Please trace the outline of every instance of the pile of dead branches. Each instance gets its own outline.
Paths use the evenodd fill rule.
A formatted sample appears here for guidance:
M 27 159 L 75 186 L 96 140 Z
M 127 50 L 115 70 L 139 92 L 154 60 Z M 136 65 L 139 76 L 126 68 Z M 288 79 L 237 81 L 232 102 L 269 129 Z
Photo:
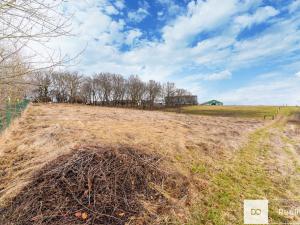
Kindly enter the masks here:
M 165 193 L 173 193 L 172 198 L 178 199 L 187 194 L 187 186 L 182 178 L 165 172 L 160 169 L 160 157 L 150 155 L 129 147 L 121 147 L 117 148 L 96 146 L 81 147 L 66 155 L 62 156 L 47 165 L 37 173 L 31 183 L 22 190 L 19 195 L 12 199 L 11 203 L 6 209 L 0 209 L 0 224 L 4 225 L 11 224 L 17 225 L 38 224 L 66 224 L 70 225 L 79 224 L 154 224 L 160 214 L 167 213 L 173 207 Z

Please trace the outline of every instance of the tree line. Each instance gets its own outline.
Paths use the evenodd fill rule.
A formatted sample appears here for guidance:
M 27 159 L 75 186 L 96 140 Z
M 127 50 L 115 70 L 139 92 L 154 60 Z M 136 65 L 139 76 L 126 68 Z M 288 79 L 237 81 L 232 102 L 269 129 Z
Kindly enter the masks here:
M 139 76 L 135 75 L 132 75 L 127 78 L 119 74 L 107 73 L 99 73 L 92 76 L 83 76 L 76 72 L 36 72 L 30 79 L 30 83 L 34 84 L 30 95 L 34 101 L 41 102 L 75 103 L 112 106 L 152 107 L 164 104 L 165 97 L 188 95 L 192 95 L 187 90 L 176 88 L 175 84 L 170 82 L 162 83 L 152 80 L 145 82 L 141 80 Z
M 144 106 L 148 106 L 152 107 L 158 102 L 163 103 L 165 97 L 169 97 L 179 95 L 190 95 L 186 90 L 176 88 L 174 83 L 169 82 L 164 84 L 151 80 L 147 82 L 143 82 L 136 74 L 124 79 L 122 75 L 106 73 L 100 73 L 89 77 L 83 76 L 75 72 L 50 72 L 70 61 L 69 57 L 59 55 L 58 59 L 56 50 L 50 48 L 44 44 L 58 37 L 64 36 L 72 34 L 71 29 L 71 17 L 65 15 L 59 9 L 63 6 L 64 0 L 51 1 L 45 0 L 21 0 L 17 1 L 7 0 L 2 0 L 0 3 L 0 13 L 1 17 L 0 24 L 0 113 L 6 104 L 18 102 L 26 95 L 32 97 L 34 101 L 44 102 L 53 101 L 53 102 L 76 103 L 107 105 Z M 31 48 L 32 42 L 43 50 L 37 51 Z

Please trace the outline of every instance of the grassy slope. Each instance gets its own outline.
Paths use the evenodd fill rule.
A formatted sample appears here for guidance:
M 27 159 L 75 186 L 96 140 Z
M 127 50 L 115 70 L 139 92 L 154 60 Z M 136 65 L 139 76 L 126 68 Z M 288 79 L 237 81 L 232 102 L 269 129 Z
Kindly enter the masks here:
M 281 118 L 263 128 L 259 129 L 250 135 L 248 144 L 239 152 L 233 160 L 224 162 L 221 166 L 223 169 L 217 173 L 209 168 L 205 168 L 211 178 L 209 188 L 205 190 L 197 205 L 193 206 L 191 217 L 188 224 L 192 225 L 203 224 L 243 224 L 243 199 L 294 199 L 300 197 L 296 195 L 291 195 L 300 184 L 299 180 L 295 180 L 293 176 L 285 177 L 279 175 L 281 174 L 276 174 L 274 180 L 268 168 L 272 162 L 273 154 L 270 140 L 272 130 L 277 129 L 282 130 L 286 122 L 286 116 L 294 112 L 295 108 L 285 108 L 281 113 Z M 279 205 L 272 204 L 269 214 L 270 222 L 284 223 L 290 220 L 278 214 L 276 209 Z M 299 169 L 299 165 L 295 164 L 294 167 L 295 173 Z M 282 151 L 286 151 L 284 148 Z
M 275 106 L 190 106 L 186 107 L 182 107 L 180 110 L 181 113 L 191 114 L 198 115 L 218 116 L 239 117 L 263 118 L 265 117 L 263 116 L 268 116 L 268 117 L 272 116 L 276 114 L 279 107 Z M 281 111 L 283 109 L 288 109 L 288 111 L 296 109 L 296 107 L 281 107 Z M 178 109 L 169 109 L 166 111 L 178 111 Z

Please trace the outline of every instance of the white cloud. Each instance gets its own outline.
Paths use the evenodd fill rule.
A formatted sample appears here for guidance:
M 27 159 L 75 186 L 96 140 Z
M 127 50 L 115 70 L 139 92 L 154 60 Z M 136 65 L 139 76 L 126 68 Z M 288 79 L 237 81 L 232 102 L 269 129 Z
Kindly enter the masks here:
M 133 21 L 138 23 L 144 20 L 149 14 L 150 13 L 146 10 L 148 9 L 143 8 L 139 8 L 137 11 L 133 11 L 128 13 L 128 17 L 130 21 Z
M 163 11 L 159 11 L 158 13 L 157 11 L 157 16 L 160 17 L 161 17 L 165 14 L 164 13 Z
M 191 49 L 192 56 L 197 64 L 200 64 L 209 66 L 213 66 L 219 64 L 225 64 L 228 59 L 229 59 L 231 55 L 231 51 L 230 46 L 231 46 L 236 42 L 234 38 L 230 37 L 222 36 L 221 36 L 213 38 L 207 39 L 198 43 L 193 49 Z
M 266 7 L 261 7 L 257 9 L 257 10 L 254 14 L 250 15 L 248 14 L 239 16 L 235 18 L 235 22 L 242 28 L 247 27 L 251 27 L 252 25 L 261 23 L 266 21 L 266 20 L 279 14 L 279 11 L 274 8 L 270 6 L 264 6 Z
M 280 21 L 273 25 L 268 29 L 260 35 L 250 39 L 235 42 L 234 47 L 232 58 L 231 66 L 236 67 L 252 66 L 256 64 L 267 62 L 268 60 L 272 60 L 273 64 L 274 64 L 276 60 L 283 60 L 286 58 L 282 57 L 288 55 L 295 51 L 300 49 L 300 47 L 298 44 L 300 40 L 300 32 L 297 28 L 300 24 L 300 20 L 289 19 Z
M 230 70 L 234 70 L 238 67 L 246 65 L 253 61 L 259 61 L 256 59 L 278 54 L 284 49 L 287 50 L 298 40 L 293 38 L 296 34 L 290 31 L 294 30 L 289 25 L 284 28 L 288 38 L 282 40 L 282 34 L 274 35 L 274 32 L 270 32 L 252 39 L 245 41 L 236 41 L 235 35 L 227 34 L 211 38 L 201 41 L 194 47 L 187 47 L 184 43 L 189 43 L 190 38 L 206 30 L 217 28 L 226 21 L 230 21 L 230 17 L 234 16 L 235 12 L 245 11 L 247 6 L 240 7 L 239 1 L 229 0 L 221 3 L 215 0 L 210 0 L 205 2 L 200 1 L 190 3 L 186 15 L 179 16 L 176 20 L 170 22 L 162 29 L 164 38 L 162 43 L 143 40 L 139 46 L 125 53 L 119 52 L 116 47 L 112 46 L 107 49 L 115 49 L 113 52 L 118 60 L 118 63 L 129 69 L 130 73 L 137 73 L 146 78 L 164 79 L 177 73 L 192 63 L 208 66 L 212 68 L 217 65 L 222 67 L 228 65 Z M 123 42 L 129 45 L 139 39 L 141 34 L 133 28 L 131 32 L 122 33 L 122 24 L 119 24 L 120 28 L 117 29 L 118 23 L 109 21 L 115 26 L 109 25 L 107 29 L 109 30 L 115 27 L 115 36 L 109 31 L 102 31 L 99 41 L 108 44 L 115 42 L 119 43 Z M 261 21 L 261 12 L 271 12 L 269 15 L 276 13 L 271 9 L 267 7 L 261 8 L 254 13 L 256 19 L 253 21 Z M 221 9 L 215 10 L 220 4 L 226 4 Z M 210 23 L 199 23 L 199 21 L 206 21 L 207 19 Z M 222 73 L 213 76 L 225 76 Z M 255 7 L 249 3 L 247 7 Z M 139 68 L 135 71 L 132 71 L 133 68 Z M 111 67 L 112 71 L 116 67 Z M 208 14 L 210 18 L 206 18 Z
M 162 5 L 162 9 L 164 10 L 158 13 L 158 18 L 161 20 L 165 20 L 169 17 L 172 16 L 170 17 L 181 14 L 183 10 L 183 7 L 179 6 L 174 0 L 157 0 L 158 3 Z
M 242 87 L 223 93 L 217 97 L 226 103 L 224 104 L 233 104 L 254 105 L 283 105 L 287 104 L 292 105 L 300 105 L 300 96 L 299 89 L 300 81 L 292 79 L 285 79 L 280 81 L 276 81 L 250 84 L 247 86 Z
M 109 15 L 115 15 L 119 14 L 119 12 L 114 6 L 110 5 L 109 5 L 105 7 L 105 12 Z
M 118 9 L 122 10 L 126 7 L 125 6 L 124 0 L 118 0 L 114 3 L 115 5 Z
M 210 81 L 225 80 L 233 78 L 232 77 L 232 73 L 230 71 L 226 70 L 223 71 L 214 73 L 203 74 L 197 75 L 192 75 L 185 78 L 185 81 L 203 81 L 201 80 Z
M 90 72 L 99 68 L 111 71 L 120 71 L 127 75 L 131 73 L 139 74 L 148 80 L 148 78 L 162 80 L 177 73 L 187 66 L 192 63 L 200 63 L 209 64 L 210 59 L 216 61 L 227 55 L 227 50 L 221 53 L 216 51 L 211 51 L 214 49 L 220 50 L 225 48 L 225 44 L 230 44 L 233 40 L 226 41 L 222 38 L 214 40 L 209 39 L 206 44 L 199 44 L 195 50 L 187 47 L 181 48 L 181 41 L 170 43 L 169 35 L 174 32 L 175 37 L 181 35 L 175 33 L 177 29 L 182 29 L 182 33 L 181 40 L 188 41 L 189 38 L 203 29 L 213 29 L 221 23 L 225 14 L 227 19 L 238 7 L 237 2 L 233 0 L 226 0 L 223 8 L 219 10 L 215 10 L 215 6 L 219 5 L 217 0 L 211 0 L 204 2 L 190 3 L 186 16 L 180 16 L 174 21 L 169 23 L 163 30 L 165 39 L 163 43 L 155 41 L 139 40 L 141 36 L 141 31 L 135 28 L 125 29 L 126 23 L 122 20 L 113 20 L 107 12 L 99 10 L 96 5 L 91 2 L 84 6 L 81 2 L 71 6 L 77 10 L 80 9 L 76 15 L 74 27 L 80 37 L 78 40 L 66 43 L 63 48 L 68 50 L 71 53 L 83 46 L 82 41 L 90 43 L 85 54 L 89 56 L 83 59 L 80 69 Z M 215 22 L 210 23 L 214 26 L 202 25 L 196 19 L 206 20 L 205 14 L 209 15 Z M 122 53 L 118 48 L 122 43 L 135 46 L 127 52 Z M 142 4 L 139 12 L 143 17 L 148 15 L 147 4 Z M 136 14 L 129 14 L 131 18 L 139 21 L 143 18 L 136 17 Z M 105 0 L 101 0 L 103 5 L 107 6 L 110 4 Z M 197 32 L 191 31 L 195 28 L 199 28 Z M 92 63 L 98 63 L 94 66 L 91 66 Z M 132 44 L 139 42 L 138 46 Z M 115 60 L 112 62 L 106 62 L 109 60 Z M 98 40 L 96 43 L 94 39 Z
M 230 16 L 236 12 L 237 8 L 236 0 L 226 0 L 222 1 L 214 0 L 210 0 L 208 1 L 191 1 L 188 5 L 188 7 L 186 15 L 180 16 L 171 24 L 163 28 L 163 37 L 166 42 L 172 44 L 178 44 L 186 45 L 191 37 L 200 33 L 200 32 L 214 29 L 228 20 Z
M 126 38 L 125 42 L 127 45 L 131 45 L 134 44 L 134 43 L 138 38 L 142 36 L 142 32 L 138 29 L 132 29 L 134 30 L 130 30 L 126 36 Z
M 296 11 L 300 8 L 300 0 L 294 0 L 288 7 L 290 13 L 292 13 Z
M 230 79 L 232 77 L 232 73 L 230 71 L 226 70 L 218 73 L 214 73 L 210 74 L 204 78 L 204 80 L 208 80 L 212 81 L 217 80 L 221 80 Z
M 48 49 L 35 43 L 32 44 L 32 48 L 46 55 L 52 53 L 52 49 L 56 49 L 56 55 L 52 57 L 59 57 L 62 55 L 73 57 L 85 49 L 85 50 L 76 61 L 80 61 L 80 64 L 76 64 L 76 69 L 90 74 L 99 70 L 99 61 L 107 61 L 111 60 L 116 62 L 120 58 L 119 46 L 120 46 L 129 40 L 126 34 L 131 33 L 132 29 L 128 28 L 124 32 L 125 25 L 125 21 L 121 19 L 113 19 L 110 12 L 106 9 L 113 9 L 108 6 L 112 6 L 108 0 L 99 0 L 97 1 L 88 0 L 84 1 L 78 1 L 70 3 L 66 2 L 66 14 L 75 14 L 72 18 L 72 33 L 77 36 L 64 37 L 60 37 L 47 44 L 50 50 L 50 53 Z M 94 67 L 90 66 L 95 63 Z
M 298 78 L 300 78 L 300 71 L 296 73 L 295 76 Z
M 259 80 L 263 80 L 264 81 L 276 78 L 281 76 L 282 74 L 277 71 L 273 72 L 272 72 L 260 74 L 255 77 Z

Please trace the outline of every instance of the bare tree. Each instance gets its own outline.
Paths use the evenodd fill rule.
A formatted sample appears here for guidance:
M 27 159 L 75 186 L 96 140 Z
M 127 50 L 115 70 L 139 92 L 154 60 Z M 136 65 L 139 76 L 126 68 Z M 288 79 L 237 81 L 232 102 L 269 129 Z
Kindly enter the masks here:
M 93 79 L 89 77 L 85 77 L 82 82 L 81 89 L 80 94 L 81 92 L 81 97 L 84 102 L 84 103 L 88 104 L 92 104 L 93 102 L 94 91 L 93 88 Z
M 96 93 L 98 93 L 98 96 L 102 104 L 106 104 L 107 105 L 109 104 L 112 90 L 112 78 L 111 74 L 107 73 L 100 73 L 95 76 L 96 88 Z
M 72 73 L 68 72 L 65 72 L 65 77 L 64 77 L 66 84 L 68 96 L 68 101 L 71 103 L 76 103 L 81 102 L 81 100 L 79 96 L 81 94 L 79 93 L 81 82 L 82 76 L 81 76 L 76 72 Z
M 66 34 L 66 29 L 69 25 L 67 20 L 65 20 L 65 16 L 56 9 L 62 4 L 62 0 L 55 1 L 43 0 L 3 0 L 0 2 L 1 24 L 1 40 L 13 40 L 35 40 L 39 41 L 43 38 L 48 38 L 60 36 Z
M 153 106 L 155 101 L 161 94 L 161 89 L 162 91 L 161 84 L 153 80 L 151 80 L 147 83 L 146 87 L 147 101 L 148 99 L 151 109 Z
M 7 74 L 16 73 L 22 73 L 27 70 L 27 68 L 24 64 L 21 57 L 17 54 L 16 54 L 9 59 L 11 60 L 7 60 L 4 62 L 0 63 L 0 109 L 3 108 L 3 104 L 6 102 L 14 102 L 19 100 L 23 98 L 26 94 L 26 90 L 29 85 L 28 86 L 28 81 L 23 77 L 8 77 L 5 79 L 1 79 L 7 76 Z
M 52 94 L 53 101 L 61 103 L 63 102 L 67 102 L 68 100 L 67 83 L 66 74 L 61 72 L 53 72 L 51 75 L 52 85 L 51 96 Z
M 54 102 L 61 102 L 78 103 L 110 105 L 124 105 L 148 107 L 153 108 L 155 102 L 164 97 L 166 105 L 171 105 L 175 97 L 184 98 L 191 94 L 186 89 L 175 89 L 175 85 L 172 83 L 168 83 L 162 86 L 159 82 L 152 80 L 145 83 L 136 75 L 132 75 L 126 80 L 122 75 L 106 73 L 100 73 L 90 77 L 85 77 L 80 75 L 76 72 L 39 72 L 35 73 L 31 82 L 35 85 L 34 94 L 37 100 L 46 102 L 50 100 L 50 96 Z
M 92 103 L 95 104 L 96 104 L 97 100 L 97 81 L 94 76 L 93 78 L 92 76 L 91 81 L 92 97 Z
M 111 76 L 112 88 L 112 100 L 114 105 L 117 105 L 122 103 L 124 99 L 126 91 L 126 81 L 122 75 L 114 74 Z
M 191 93 L 184 89 L 176 89 L 175 91 L 175 95 L 178 96 L 191 95 Z
M 31 82 L 34 86 L 33 92 L 34 96 L 34 100 L 40 102 L 50 102 L 51 100 L 50 94 L 51 80 L 50 73 L 45 71 L 44 72 L 40 71 L 38 72 L 36 72 L 32 77 Z
M 168 82 L 164 84 L 163 85 L 161 95 L 161 96 L 164 101 L 165 105 L 167 105 L 170 103 L 168 102 L 167 102 L 170 98 L 171 97 L 175 96 L 176 90 L 176 88 L 175 83 Z
M 127 91 L 128 97 L 131 102 L 132 105 L 136 106 L 140 104 L 143 97 L 145 93 L 145 85 L 140 79 L 137 75 L 131 75 L 128 79 L 128 87 Z
M 61 63 L 64 59 L 59 59 L 55 60 L 53 57 L 53 52 L 44 44 L 52 38 L 68 34 L 70 25 L 69 21 L 58 9 L 63 2 L 63 0 L 52 1 L 46 0 L 1 0 L 0 3 L 0 85 L 9 83 L 10 86 L 15 87 L 19 85 L 22 79 L 26 80 L 25 75 L 34 73 L 45 69 L 50 68 Z M 33 43 L 45 48 L 44 52 L 39 52 L 31 47 Z M 12 63 L 14 58 L 21 57 L 22 59 L 16 62 Z M 11 96 L 7 94 L 6 98 L 11 98 Z M 22 70 L 16 69 L 21 67 L 23 68 Z M 26 50 L 26 54 L 24 54 L 24 50 Z M 48 51 L 48 55 L 44 53 Z
M 102 96 L 104 96 L 102 92 L 101 84 L 100 84 L 101 82 L 99 78 L 99 75 L 98 74 L 94 74 L 92 80 L 93 78 L 93 103 L 96 105 L 100 103 L 98 102 L 103 102 L 104 97 Z
M 176 89 L 175 83 L 166 82 L 168 83 L 164 84 L 163 89 L 164 89 L 163 91 L 164 97 L 170 97 L 175 95 Z

